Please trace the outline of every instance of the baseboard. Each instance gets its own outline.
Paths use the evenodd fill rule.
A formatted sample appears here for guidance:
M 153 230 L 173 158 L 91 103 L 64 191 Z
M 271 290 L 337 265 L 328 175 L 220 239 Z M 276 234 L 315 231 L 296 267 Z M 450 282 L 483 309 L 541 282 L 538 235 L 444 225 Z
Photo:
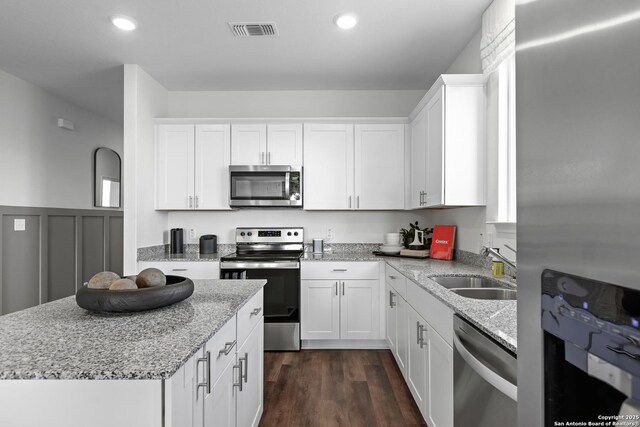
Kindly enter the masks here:
M 389 348 L 386 340 L 301 340 L 301 349 L 387 349 Z

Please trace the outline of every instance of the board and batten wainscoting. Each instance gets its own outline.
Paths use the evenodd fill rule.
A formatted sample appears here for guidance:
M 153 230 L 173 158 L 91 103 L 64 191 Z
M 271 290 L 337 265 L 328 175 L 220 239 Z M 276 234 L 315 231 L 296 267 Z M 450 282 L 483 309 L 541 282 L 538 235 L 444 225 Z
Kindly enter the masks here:
M 123 270 L 123 212 L 114 210 L 93 210 L 0 206 L 0 303 L 0 315 L 9 313 L 75 294 L 76 290 L 95 273 L 106 270 L 121 274 Z

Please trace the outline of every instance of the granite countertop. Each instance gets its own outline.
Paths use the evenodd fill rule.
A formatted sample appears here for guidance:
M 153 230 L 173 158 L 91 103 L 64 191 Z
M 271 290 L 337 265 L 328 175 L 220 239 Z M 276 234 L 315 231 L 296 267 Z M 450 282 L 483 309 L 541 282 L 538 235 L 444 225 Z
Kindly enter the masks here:
M 145 259 L 140 259 L 137 261 L 148 262 L 156 262 L 179 261 L 205 261 L 203 262 L 219 261 L 221 257 L 228 255 L 229 253 L 202 254 L 196 253 L 171 254 L 164 253 L 162 254 L 151 254 L 143 258 Z
M 195 290 L 191 297 L 179 303 L 151 311 L 123 314 L 106 314 L 92 313 L 77 306 L 73 296 L 0 317 L 0 379 L 168 379 L 252 297 L 264 286 L 267 280 L 194 280 Z
M 517 304 L 516 300 L 506 301 L 482 300 L 466 298 L 458 295 L 436 283 L 432 278 L 440 276 L 462 276 L 477 275 L 492 278 L 490 271 L 486 268 L 459 261 L 453 261 L 376 256 L 369 252 L 350 251 L 319 254 L 306 253 L 302 261 L 384 261 L 448 306 L 454 311 L 513 352 L 517 353 Z M 506 286 L 515 288 L 515 282 L 509 279 L 497 279 Z

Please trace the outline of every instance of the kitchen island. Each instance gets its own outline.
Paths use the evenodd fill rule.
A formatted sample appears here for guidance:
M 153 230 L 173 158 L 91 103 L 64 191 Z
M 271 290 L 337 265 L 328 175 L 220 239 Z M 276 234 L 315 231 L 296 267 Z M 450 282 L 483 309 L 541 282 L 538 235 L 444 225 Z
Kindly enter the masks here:
M 232 330 L 236 336 L 236 316 L 239 333 L 241 323 L 257 331 L 256 337 L 262 343 L 262 313 L 250 315 L 262 306 L 262 289 L 266 280 L 195 280 L 195 293 L 186 300 L 170 306 L 150 311 L 125 314 L 103 314 L 89 312 L 77 306 L 73 296 L 0 317 L 0 425 L 133 425 L 170 426 L 172 417 L 193 402 L 186 402 L 210 394 L 212 378 L 206 378 L 204 366 L 195 360 L 206 353 L 202 350 L 224 332 Z M 186 383 L 189 373 L 196 383 L 206 381 L 206 387 L 195 387 L 194 396 Z M 218 348 L 210 348 L 214 365 L 218 357 Z M 189 391 L 180 396 L 178 383 Z M 201 417 L 194 405 L 191 417 Z M 233 354 L 242 344 L 239 337 Z M 246 321 L 239 316 L 248 310 Z M 249 330 L 242 338 L 249 341 Z

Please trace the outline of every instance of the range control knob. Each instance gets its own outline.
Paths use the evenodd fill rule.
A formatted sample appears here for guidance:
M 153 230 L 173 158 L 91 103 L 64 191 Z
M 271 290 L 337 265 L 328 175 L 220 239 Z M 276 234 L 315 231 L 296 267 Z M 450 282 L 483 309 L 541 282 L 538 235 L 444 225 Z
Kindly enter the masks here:
M 252 232 L 248 232 L 247 234 L 248 236 L 252 236 Z
M 294 236 L 298 236 L 298 232 L 296 232 L 298 231 L 294 232 Z
M 287 236 L 291 236 L 293 234 L 290 232 L 291 231 L 287 232 Z
M 241 236 L 245 236 L 245 232 L 241 232 L 240 234 Z

